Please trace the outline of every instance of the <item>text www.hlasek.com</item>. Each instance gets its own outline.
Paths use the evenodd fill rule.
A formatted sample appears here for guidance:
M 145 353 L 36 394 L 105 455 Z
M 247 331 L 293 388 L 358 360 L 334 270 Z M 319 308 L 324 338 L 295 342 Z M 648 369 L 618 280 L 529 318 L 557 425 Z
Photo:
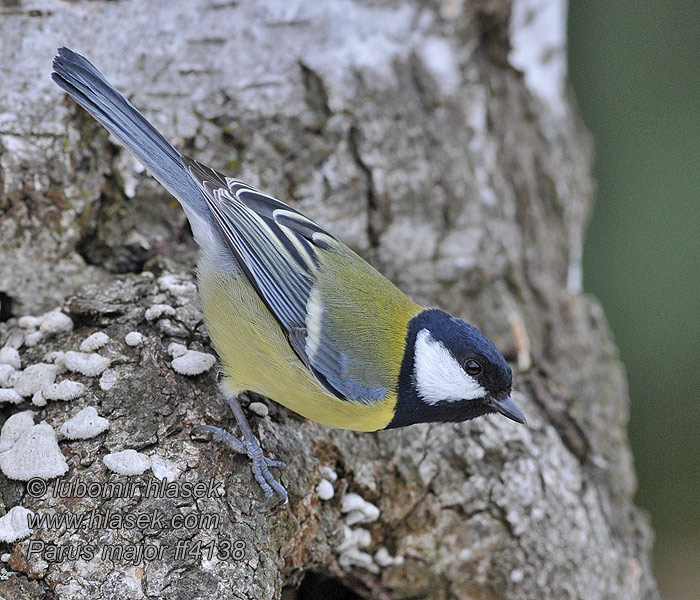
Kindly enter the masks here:
M 36 539 L 28 541 L 27 553 L 28 559 L 39 558 L 48 562 L 59 562 L 77 560 L 89 560 L 99 555 L 102 559 L 123 564 L 138 565 L 145 561 L 169 559 L 175 560 L 204 558 L 208 560 L 242 560 L 245 555 L 246 544 L 241 540 L 232 540 L 216 535 L 205 540 L 197 539 L 156 540 L 145 543 L 106 543 L 82 542 L 72 535 L 70 543 L 56 544 Z M 123 511 L 93 509 L 80 513 L 61 512 L 57 513 L 27 513 L 27 524 L 30 530 L 72 531 L 118 530 L 122 532 L 130 530 L 148 531 L 150 541 L 154 531 L 173 531 L 185 529 L 195 532 L 219 532 L 220 515 L 215 512 L 201 513 L 193 510 L 168 514 L 158 509 L 138 512 L 130 508 Z M 121 486 L 112 482 L 55 481 L 50 487 L 45 480 L 36 478 L 28 482 L 27 491 L 30 496 L 41 497 L 51 488 L 54 497 L 93 498 L 185 498 L 195 500 L 218 495 L 219 485 L 213 480 L 207 484 L 150 479 L 133 486 Z
M 32 529 L 44 529 L 57 530 L 63 527 L 67 529 L 141 529 L 216 529 L 219 525 L 219 515 L 215 513 L 199 513 L 175 514 L 169 517 L 160 511 L 128 513 L 124 514 L 110 510 L 100 511 L 94 509 L 81 514 L 64 513 L 56 514 L 27 514 L 28 525 Z

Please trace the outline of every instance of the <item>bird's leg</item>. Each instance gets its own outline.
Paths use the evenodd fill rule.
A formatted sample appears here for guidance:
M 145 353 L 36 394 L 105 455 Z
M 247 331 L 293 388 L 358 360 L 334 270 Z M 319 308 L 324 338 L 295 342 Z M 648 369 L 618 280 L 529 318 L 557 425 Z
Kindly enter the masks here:
M 283 468 L 287 465 L 283 462 L 265 457 L 259 443 L 254 435 L 237 397 L 224 391 L 226 399 L 233 412 L 242 433 L 242 440 L 238 439 L 224 429 L 208 425 L 198 427 L 193 430 L 193 434 L 203 431 L 208 431 L 214 434 L 213 439 L 224 443 L 237 453 L 247 454 L 252 461 L 252 470 L 255 478 L 262 490 L 265 497 L 264 501 L 257 506 L 258 509 L 264 509 L 270 504 L 276 494 L 280 500 L 280 504 L 285 504 L 288 499 L 287 490 L 273 477 L 268 468 Z
M 242 433 L 247 452 L 253 463 L 252 468 L 253 473 L 264 493 L 265 499 L 259 508 L 264 508 L 269 505 L 276 493 L 282 505 L 288 501 L 287 491 L 273 476 L 269 471 L 269 467 L 285 468 L 285 463 L 281 461 L 274 461 L 265 457 L 259 443 L 254 435 L 237 397 L 229 393 L 224 394 L 233 412 Z

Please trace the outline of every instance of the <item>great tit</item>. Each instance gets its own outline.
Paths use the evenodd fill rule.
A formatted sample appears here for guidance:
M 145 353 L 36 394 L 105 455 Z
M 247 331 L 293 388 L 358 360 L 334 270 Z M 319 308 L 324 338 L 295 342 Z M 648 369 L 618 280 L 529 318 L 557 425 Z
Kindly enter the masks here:
M 266 506 L 276 494 L 283 503 L 288 495 L 268 469 L 285 465 L 264 456 L 236 397 L 251 391 L 274 400 L 305 417 L 328 426 L 359 431 L 376 431 L 426 422 L 461 422 L 489 413 L 499 413 L 519 423 L 525 423 L 525 416 L 511 399 L 512 373 L 502 354 L 475 326 L 435 308 L 426 308 L 411 301 L 397 287 L 335 237 L 290 206 L 179 153 L 83 56 L 62 47 L 54 60 L 52 79 L 126 146 L 182 205 L 201 251 L 197 272 L 205 322 L 222 365 L 221 387 L 242 431 L 242 441 L 218 427 L 204 425 L 195 431 L 210 431 L 234 450 L 251 456 L 253 473 L 264 491 Z

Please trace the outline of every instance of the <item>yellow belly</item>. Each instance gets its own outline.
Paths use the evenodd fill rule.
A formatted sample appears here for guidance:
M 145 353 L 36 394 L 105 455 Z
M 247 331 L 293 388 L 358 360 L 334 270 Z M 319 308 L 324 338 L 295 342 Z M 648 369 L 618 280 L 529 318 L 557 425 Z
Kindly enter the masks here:
M 327 426 L 360 431 L 373 431 L 384 428 L 393 418 L 396 401 L 396 393 L 390 392 L 382 401 L 369 405 L 338 399 L 323 388 L 291 349 L 281 328 L 245 277 L 222 275 L 200 266 L 199 283 L 205 319 L 212 340 L 222 363 L 225 387 L 234 395 L 246 391 L 252 391 L 274 400 L 303 416 Z

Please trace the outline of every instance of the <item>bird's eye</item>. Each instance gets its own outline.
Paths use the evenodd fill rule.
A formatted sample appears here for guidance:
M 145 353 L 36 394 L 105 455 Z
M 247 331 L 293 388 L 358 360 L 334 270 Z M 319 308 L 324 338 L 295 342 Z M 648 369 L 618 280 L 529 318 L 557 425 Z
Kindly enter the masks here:
M 480 374 L 482 370 L 481 366 L 476 360 L 472 359 L 468 359 L 465 363 L 464 368 L 465 372 L 471 376 L 475 376 Z

